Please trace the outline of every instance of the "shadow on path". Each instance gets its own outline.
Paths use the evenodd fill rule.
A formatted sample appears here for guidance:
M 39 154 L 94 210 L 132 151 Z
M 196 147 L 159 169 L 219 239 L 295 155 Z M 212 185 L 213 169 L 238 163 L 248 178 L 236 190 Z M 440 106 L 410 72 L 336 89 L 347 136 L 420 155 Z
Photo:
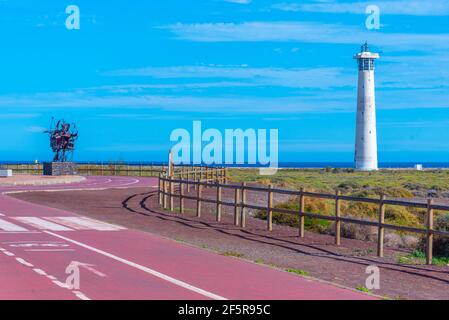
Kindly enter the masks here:
M 446 271 L 436 270 L 423 266 L 419 266 L 401 265 L 389 262 L 367 258 L 344 255 L 318 247 L 312 244 L 299 243 L 289 240 L 277 238 L 238 227 L 228 223 L 213 223 L 197 220 L 192 217 L 171 214 L 164 212 L 160 209 L 156 209 L 150 208 L 147 204 L 150 200 L 153 205 L 158 206 L 157 199 L 157 191 L 135 194 L 122 201 L 122 207 L 133 213 L 153 217 L 158 219 L 177 223 L 190 228 L 202 230 L 211 230 L 225 235 L 239 238 L 244 240 L 286 249 L 300 254 L 318 258 L 331 259 L 336 261 L 365 266 L 375 265 L 383 269 L 438 281 L 449 285 L 449 279 L 440 278 L 437 274 L 448 275 Z M 129 203 L 139 197 L 143 197 L 139 202 L 139 208 L 133 208 Z M 305 251 L 306 248 L 316 252 Z

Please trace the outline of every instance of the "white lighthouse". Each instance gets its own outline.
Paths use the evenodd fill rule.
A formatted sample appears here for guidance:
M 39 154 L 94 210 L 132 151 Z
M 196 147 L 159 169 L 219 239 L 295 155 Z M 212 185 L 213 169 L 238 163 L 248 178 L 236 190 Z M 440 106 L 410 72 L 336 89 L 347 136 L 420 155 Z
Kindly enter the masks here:
M 370 52 L 367 42 L 362 47 L 360 52 L 354 56 L 358 63 L 358 91 L 357 112 L 356 133 L 355 156 L 355 166 L 356 170 L 365 171 L 371 171 L 378 170 L 377 147 L 376 116 L 375 93 L 375 85 L 374 70 L 375 60 L 379 58 L 379 54 Z

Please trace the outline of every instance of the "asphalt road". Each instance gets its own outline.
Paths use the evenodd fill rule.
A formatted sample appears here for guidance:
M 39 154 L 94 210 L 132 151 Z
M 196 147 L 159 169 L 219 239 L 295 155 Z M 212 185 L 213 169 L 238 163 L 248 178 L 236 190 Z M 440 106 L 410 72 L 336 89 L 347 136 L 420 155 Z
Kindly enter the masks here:
M 191 300 L 214 299 L 248 300 L 313 299 L 372 299 L 372 297 L 355 291 L 308 279 L 289 273 L 237 259 L 220 255 L 150 234 L 80 216 L 74 213 L 29 203 L 9 197 L 8 192 L 47 190 L 53 192 L 59 191 L 139 187 L 156 188 L 157 180 L 153 178 L 109 177 L 88 177 L 84 182 L 51 186 L 15 187 L 0 187 L 0 299 L 78 299 L 87 300 L 124 299 L 166 299 L 173 300 L 184 299 Z

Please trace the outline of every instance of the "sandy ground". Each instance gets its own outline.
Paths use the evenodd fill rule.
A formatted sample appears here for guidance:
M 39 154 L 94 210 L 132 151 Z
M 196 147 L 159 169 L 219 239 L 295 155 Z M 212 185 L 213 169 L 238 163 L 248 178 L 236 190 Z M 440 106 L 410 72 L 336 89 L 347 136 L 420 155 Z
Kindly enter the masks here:
M 73 183 L 80 182 L 85 180 L 85 178 L 81 176 L 50 176 L 32 175 L 28 175 L 22 174 L 24 175 L 14 175 L 11 177 L 4 178 L 0 178 L 0 186 L 30 186 L 49 185 L 60 184 Z
M 221 224 L 215 221 L 214 206 L 205 204 L 202 218 L 196 218 L 193 209 L 188 210 L 182 216 L 178 213 L 165 211 L 159 208 L 156 190 L 150 192 L 146 187 L 132 189 L 118 189 L 102 191 L 84 191 L 51 193 L 39 192 L 17 194 L 13 196 L 28 201 L 66 210 L 162 236 L 170 238 L 209 250 L 240 256 L 241 258 L 285 269 L 289 268 L 307 271 L 312 276 L 319 279 L 354 288 L 365 286 L 367 267 L 374 265 L 380 268 L 381 290 L 373 290 L 373 293 L 397 299 L 449 299 L 449 267 L 400 265 L 397 263 L 399 251 L 386 248 L 386 257 L 382 259 L 375 257 L 375 243 L 346 239 L 342 239 L 342 247 L 334 246 L 334 237 L 307 232 L 305 239 L 298 238 L 298 229 L 282 226 L 274 226 L 273 232 L 266 232 L 266 222 L 248 217 L 246 230 L 233 225 L 233 208 L 225 208 Z M 195 202 L 186 200 L 187 208 L 195 208 Z M 224 195 L 224 201 L 232 195 Z

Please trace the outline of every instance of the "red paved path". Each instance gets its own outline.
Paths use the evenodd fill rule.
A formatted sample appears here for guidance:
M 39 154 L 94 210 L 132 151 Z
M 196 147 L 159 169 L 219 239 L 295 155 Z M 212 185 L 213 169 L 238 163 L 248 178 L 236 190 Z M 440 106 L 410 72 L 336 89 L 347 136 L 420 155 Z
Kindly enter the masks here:
M 84 230 L 66 221 L 74 218 L 79 220 L 79 216 L 70 212 L 41 206 L 0 195 L 0 299 L 250 299 L 372 299 L 368 295 L 314 281 L 259 265 L 216 254 L 142 232 L 131 230 L 102 231 L 90 229 Z M 50 187 L 22 187 L 0 188 L 0 192 L 23 190 L 47 190 L 104 188 L 149 186 L 154 188 L 158 181 L 152 178 L 104 177 L 89 177 L 86 181 L 74 184 Z M 80 289 L 71 289 L 64 287 L 67 278 L 66 269 L 73 261 L 89 265 L 80 267 Z M 70 230 L 62 231 L 46 230 L 16 217 L 37 217 Z M 62 217 L 63 223 L 53 217 Z M 25 229 L 17 232 L 14 228 Z

